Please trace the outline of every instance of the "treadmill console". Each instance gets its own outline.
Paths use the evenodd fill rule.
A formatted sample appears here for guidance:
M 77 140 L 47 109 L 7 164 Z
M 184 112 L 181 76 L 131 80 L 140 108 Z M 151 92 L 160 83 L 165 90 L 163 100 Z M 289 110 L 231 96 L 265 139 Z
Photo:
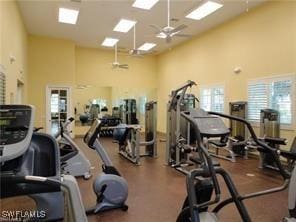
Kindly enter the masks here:
M 26 105 L 0 105 L 0 163 L 16 158 L 22 155 L 26 151 L 29 146 L 31 139 L 33 131 L 34 109 L 32 106 Z
M 93 122 L 92 126 L 90 128 L 84 137 L 84 141 L 91 149 L 95 149 L 94 146 L 93 147 L 95 141 L 99 134 L 101 121 L 100 121 L 97 119 L 96 118 Z

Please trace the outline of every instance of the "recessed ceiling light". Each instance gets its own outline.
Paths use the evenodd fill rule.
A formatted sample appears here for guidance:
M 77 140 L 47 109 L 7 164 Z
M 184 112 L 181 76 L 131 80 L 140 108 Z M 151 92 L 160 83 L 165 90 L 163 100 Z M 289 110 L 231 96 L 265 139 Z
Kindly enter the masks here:
M 113 30 L 114 31 L 121 32 L 125 32 L 125 33 L 129 31 L 136 23 L 136 21 L 124 19 L 121 19 L 118 24 L 117 24 Z
M 120 39 L 112 38 L 106 37 L 108 38 L 105 38 L 101 45 L 104 46 L 109 47 L 113 47 L 119 40 Z
M 59 22 L 63 23 L 72 24 L 76 24 L 78 18 L 79 12 L 78 10 L 69 9 L 65 8 L 59 8 Z
M 196 20 L 200 20 L 210 14 L 214 12 L 223 6 L 222 4 L 215 2 L 211 1 L 207 1 L 196 9 L 192 11 L 192 12 L 187 15 L 186 14 L 186 18 L 188 18 Z
M 136 0 L 133 4 L 132 6 L 137 8 L 146 9 L 144 10 L 149 10 L 160 0 Z
M 155 47 L 157 45 L 153 43 L 144 43 L 143 45 L 138 48 L 138 50 L 144 51 L 148 51 Z

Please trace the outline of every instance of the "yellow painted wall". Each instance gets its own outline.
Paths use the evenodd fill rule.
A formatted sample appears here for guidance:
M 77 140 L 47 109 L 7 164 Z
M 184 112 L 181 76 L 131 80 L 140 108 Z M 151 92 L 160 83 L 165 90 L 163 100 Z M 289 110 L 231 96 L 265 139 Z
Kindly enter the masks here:
M 30 84 L 29 95 L 29 102 L 37 107 L 36 125 L 45 127 L 46 113 L 46 85 L 67 85 L 72 86 L 72 100 L 73 108 L 82 97 L 74 91 L 77 85 L 89 85 L 99 87 L 99 86 L 125 87 L 136 88 L 147 86 L 156 88 L 156 58 L 152 56 L 148 56 L 143 59 L 134 58 L 130 58 L 125 55 L 119 55 L 119 61 L 123 63 L 127 63 L 131 66 L 128 70 L 116 69 L 111 69 L 111 62 L 113 62 L 113 51 L 108 51 L 88 48 L 78 47 L 71 41 L 31 35 L 30 34 L 28 43 L 29 45 L 28 53 L 29 57 L 29 80 Z
M 281 74 L 296 73 L 296 1 L 283 1 L 281 2 L 272 2 L 266 3 L 246 13 L 183 44 L 165 53 L 159 55 L 157 59 L 158 69 L 158 102 L 159 106 L 158 115 L 158 130 L 165 132 L 166 124 L 166 105 L 170 91 L 179 85 L 190 79 L 196 81 L 198 85 L 221 83 L 225 83 L 225 91 L 226 104 L 231 101 L 243 100 L 247 100 L 247 83 L 248 79 Z M 296 130 L 291 131 L 282 131 L 281 136 L 290 139 L 296 135 Z M 238 66 L 242 67 L 242 71 L 239 75 L 233 74 L 233 69 Z M 195 89 L 193 92 L 197 93 L 199 89 Z
M 153 56 L 147 56 L 143 58 L 135 58 L 124 55 L 119 54 L 118 61 L 121 63 L 125 63 L 129 64 L 129 69 L 112 69 L 111 64 L 114 60 L 114 52 L 89 48 L 76 47 L 76 83 L 89 85 L 93 84 L 102 86 L 123 87 L 150 87 L 156 85 L 156 58 Z
M 6 103 L 16 103 L 17 81 L 18 80 L 25 84 L 24 85 L 23 103 L 26 103 L 27 99 L 27 91 L 28 87 L 27 76 L 27 34 L 17 3 L 12 0 L 7 1 L 0 1 L 0 64 L 4 67 L 6 75 Z M 10 60 L 10 55 L 16 58 L 15 62 L 11 63 Z
M 36 106 L 36 115 L 35 122 L 36 126 L 46 127 L 45 120 L 46 122 L 46 85 L 60 85 L 75 86 L 75 46 L 72 41 L 50 38 L 30 35 L 28 40 L 28 67 L 29 77 L 28 79 L 30 86 L 28 91 L 29 95 L 28 99 L 29 103 Z

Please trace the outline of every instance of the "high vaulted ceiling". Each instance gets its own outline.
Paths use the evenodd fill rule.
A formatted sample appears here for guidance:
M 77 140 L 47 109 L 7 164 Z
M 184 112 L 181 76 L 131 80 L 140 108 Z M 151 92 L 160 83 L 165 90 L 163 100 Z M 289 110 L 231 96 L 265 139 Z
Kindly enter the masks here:
M 101 44 L 105 37 L 113 37 L 121 39 L 118 44 L 121 48 L 131 49 L 133 46 L 133 32 L 132 30 L 127 33 L 114 32 L 113 29 L 121 18 L 131 19 L 137 21 L 136 31 L 137 47 L 146 42 L 152 42 L 158 45 L 154 48 L 159 52 L 163 51 L 188 39 L 175 36 L 170 44 L 166 43 L 164 39 L 154 37 L 155 30 L 148 25 L 152 24 L 156 24 L 161 27 L 167 26 L 167 0 L 161 0 L 150 10 L 144 10 L 132 7 L 134 0 L 98 0 L 94 1 L 90 0 L 60 0 L 62 1 L 53 0 L 49 1 L 45 0 L 18 0 L 20 7 L 28 32 L 33 34 L 73 40 L 77 45 L 89 47 L 103 48 Z M 243 13 L 247 13 L 247 8 L 251 9 L 266 0 L 220 0 L 219 2 L 225 4 L 222 8 L 210 15 L 199 21 L 189 19 L 184 17 L 190 12 L 205 1 L 196 0 L 171 0 L 171 18 L 177 19 L 170 24 L 175 27 L 181 24 L 189 26 L 181 32 L 184 34 L 190 34 L 195 36 L 228 20 Z M 76 25 L 64 24 L 58 22 L 58 11 L 59 7 L 63 7 L 75 9 L 80 9 L 79 17 Z

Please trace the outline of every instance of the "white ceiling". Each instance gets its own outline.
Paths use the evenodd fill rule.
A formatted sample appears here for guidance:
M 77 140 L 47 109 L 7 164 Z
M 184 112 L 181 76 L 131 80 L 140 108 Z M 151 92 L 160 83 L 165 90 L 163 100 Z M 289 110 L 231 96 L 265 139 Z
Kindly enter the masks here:
M 127 33 L 114 32 L 113 29 L 119 20 L 122 18 L 132 19 L 137 21 L 137 46 L 141 45 L 145 42 L 153 42 L 157 44 L 156 49 L 159 53 L 188 39 L 186 38 L 175 37 L 170 44 L 165 43 L 164 39 L 157 38 L 152 34 L 156 31 L 148 25 L 152 24 L 156 24 L 162 27 L 166 26 L 167 16 L 167 4 L 166 0 L 161 0 L 150 10 L 137 9 L 132 7 L 134 0 L 98 0 L 94 1 L 88 0 L 76 0 L 72 1 L 68 0 L 53 0 L 49 1 L 45 0 L 18 0 L 28 33 L 73 40 L 76 44 L 81 46 L 102 48 L 101 43 L 105 37 L 115 37 L 120 39 L 118 46 L 129 49 L 133 47 L 133 34 L 132 30 Z M 197 35 L 242 13 L 246 13 L 247 8 L 251 9 L 266 0 L 220 0 L 225 6 L 202 20 L 198 21 L 185 18 L 185 15 L 204 1 L 197 0 L 171 0 L 171 17 L 179 20 L 171 24 L 175 27 L 181 24 L 189 26 L 181 32 L 185 34 Z M 60 6 L 80 10 L 78 21 L 76 25 L 64 24 L 58 22 L 58 9 Z

